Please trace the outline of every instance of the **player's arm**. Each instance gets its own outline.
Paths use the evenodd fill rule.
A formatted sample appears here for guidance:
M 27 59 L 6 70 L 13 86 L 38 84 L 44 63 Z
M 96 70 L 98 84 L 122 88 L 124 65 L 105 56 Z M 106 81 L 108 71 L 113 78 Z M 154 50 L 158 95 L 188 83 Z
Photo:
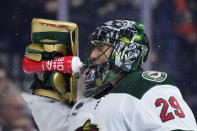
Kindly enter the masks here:
M 122 113 L 126 123 L 129 126 L 129 130 L 144 131 L 167 131 L 160 121 L 158 117 L 156 117 L 150 109 L 140 100 L 132 96 L 129 96 L 125 98 L 124 103 L 122 109 L 123 109 Z
M 22 95 L 31 110 L 32 114 L 33 117 L 40 131 L 59 131 L 66 130 L 68 127 L 68 121 L 69 115 L 71 108 L 68 104 L 55 100 L 51 98 L 40 96 L 33 94 L 34 95 L 29 94 L 25 94 L 23 93 Z

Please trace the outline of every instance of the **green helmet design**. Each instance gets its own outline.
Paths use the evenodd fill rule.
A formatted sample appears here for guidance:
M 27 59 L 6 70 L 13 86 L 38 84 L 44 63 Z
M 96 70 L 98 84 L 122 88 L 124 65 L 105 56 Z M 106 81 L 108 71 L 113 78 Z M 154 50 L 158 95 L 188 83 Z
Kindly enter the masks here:
M 124 71 L 128 72 L 132 70 L 135 71 L 142 63 L 146 61 L 148 53 L 149 47 L 149 43 L 147 38 L 145 34 L 144 33 L 144 25 L 133 21 L 127 20 L 113 20 L 115 21 L 110 21 L 106 22 L 95 30 L 90 36 L 89 41 L 90 39 L 90 44 L 106 43 L 107 44 L 114 46 L 114 50 L 111 55 L 108 62 L 120 68 Z
M 86 92 L 86 96 L 94 96 L 94 95 L 99 93 L 104 90 L 111 80 L 116 77 L 117 74 L 121 72 L 129 72 L 138 70 L 143 62 L 145 62 L 147 58 L 149 49 L 149 42 L 147 37 L 144 33 L 144 25 L 130 20 L 114 20 L 106 22 L 104 24 L 96 28 L 96 30 L 91 34 L 89 38 L 89 43 L 91 47 L 93 45 L 99 48 L 100 43 L 105 43 L 110 45 L 114 47 L 107 61 L 103 63 L 96 65 L 92 63 L 95 61 L 91 61 L 90 58 L 87 58 L 87 63 L 88 67 L 91 67 L 91 70 L 87 73 L 86 78 L 86 83 L 87 87 Z M 90 53 L 93 49 L 93 47 L 90 51 Z M 104 55 L 106 51 L 103 51 Z M 97 58 L 98 59 L 102 54 Z

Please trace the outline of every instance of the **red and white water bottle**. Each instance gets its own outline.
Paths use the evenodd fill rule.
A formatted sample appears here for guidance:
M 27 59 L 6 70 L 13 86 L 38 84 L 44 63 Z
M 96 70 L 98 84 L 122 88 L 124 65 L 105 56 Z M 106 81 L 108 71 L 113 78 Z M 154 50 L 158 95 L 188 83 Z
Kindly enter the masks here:
M 42 61 L 38 62 L 31 60 L 25 57 L 24 57 L 22 65 L 24 72 L 29 73 L 39 72 L 44 71 L 57 71 L 63 73 L 72 74 L 70 73 L 75 73 L 79 72 L 81 67 L 83 67 L 83 63 L 80 61 L 79 57 L 75 56 L 64 56 L 66 57 L 62 57 L 55 59 L 46 61 Z

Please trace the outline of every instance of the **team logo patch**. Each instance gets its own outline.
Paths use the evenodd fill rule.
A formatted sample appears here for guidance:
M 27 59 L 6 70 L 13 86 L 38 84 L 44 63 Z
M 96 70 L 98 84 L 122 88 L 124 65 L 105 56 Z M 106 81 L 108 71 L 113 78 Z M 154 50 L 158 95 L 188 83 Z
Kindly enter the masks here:
M 150 71 L 146 71 L 142 73 L 142 77 L 147 80 L 152 81 L 158 82 L 162 82 L 167 78 L 167 74 L 164 72 Z
M 88 119 L 83 126 L 76 129 L 75 131 L 99 131 L 99 129 L 97 125 L 91 124 L 91 123 L 90 119 Z
M 77 110 L 82 107 L 84 103 L 82 102 L 80 102 L 76 107 L 75 109 Z

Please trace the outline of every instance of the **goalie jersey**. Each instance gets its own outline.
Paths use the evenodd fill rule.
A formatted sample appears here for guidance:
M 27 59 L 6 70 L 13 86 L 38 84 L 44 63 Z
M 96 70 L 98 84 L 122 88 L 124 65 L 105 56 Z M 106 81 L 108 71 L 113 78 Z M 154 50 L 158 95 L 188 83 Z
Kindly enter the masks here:
M 130 74 L 122 79 L 113 90 L 112 92 L 117 93 L 127 93 L 135 97 L 142 102 L 153 112 L 155 116 L 157 116 L 165 127 L 169 130 L 197 130 L 197 127 L 195 119 L 193 114 L 191 110 L 182 97 L 181 93 L 173 81 L 169 78 L 165 72 L 147 71 L 139 71 Z
M 115 94 L 113 93 L 99 99 L 89 98 L 79 101 L 73 108 L 70 115 L 69 127 L 69 131 L 132 131 L 165 131 L 165 130 L 160 121 L 152 113 L 149 109 L 145 106 L 136 98 L 127 94 Z
M 120 80 L 111 92 L 111 93 L 99 99 L 89 98 L 79 101 L 72 109 L 70 115 L 69 128 L 73 131 L 121 131 L 128 131 L 132 130 L 137 131 L 142 131 L 146 130 L 150 131 L 163 130 L 182 130 L 186 131 L 189 130 L 196 131 L 197 129 L 196 122 L 192 112 L 189 107 L 183 99 L 181 94 L 179 90 L 172 81 L 168 78 L 167 74 L 163 72 L 147 71 L 139 71 L 127 75 L 127 76 Z
M 29 105 L 32 110 L 33 115 L 36 122 L 41 131 L 49 130 L 52 131 L 132 131 L 168 131 L 172 130 L 183 131 L 197 131 L 196 121 L 191 110 L 183 99 L 181 94 L 179 90 L 172 81 L 168 78 L 167 74 L 163 72 L 147 71 L 137 71 L 139 72 L 134 72 L 122 78 L 112 90 L 111 93 L 99 99 L 89 98 L 82 99 L 77 102 L 72 108 L 62 103 L 55 101 L 50 98 L 47 98 L 36 96 L 36 101 L 31 101 Z M 41 107 L 43 110 L 41 113 Z

